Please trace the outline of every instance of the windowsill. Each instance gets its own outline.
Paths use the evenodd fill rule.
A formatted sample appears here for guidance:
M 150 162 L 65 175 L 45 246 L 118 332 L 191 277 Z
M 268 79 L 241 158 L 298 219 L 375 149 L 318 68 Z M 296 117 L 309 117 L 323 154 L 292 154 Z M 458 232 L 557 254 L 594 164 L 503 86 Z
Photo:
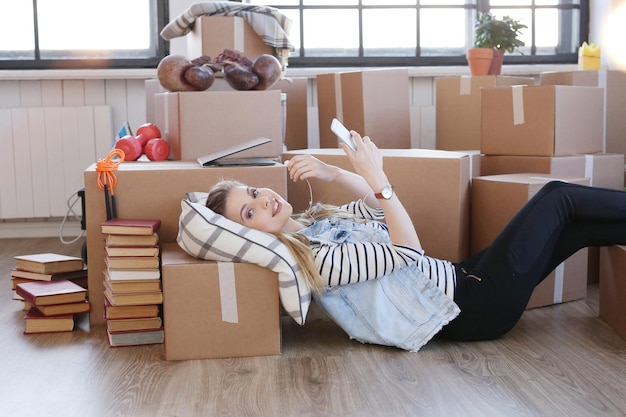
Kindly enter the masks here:
M 88 69 L 84 70 L 0 70 L 0 80 L 46 80 L 95 79 L 148 79 L 156 77 L 156 69 L 99 69 L 95 70 Z M 577 70 L 577 64 L 546 64 L 542 65 L 503 65 L 501 75 L 530 76 L 537 75 L 543 72 L 552 71 L 572 71 Z M 425 66 L 423 67 L 407 67 L 410 77 L 422 77 L 455 76 L 469 75 L 469 66 Z M 288 68 L 285 76 L 315 78 L 317 74 L 337 72 L 356 71 L 367 69 L 380 69 L 384 67 L 340 67 L 332 68 Z

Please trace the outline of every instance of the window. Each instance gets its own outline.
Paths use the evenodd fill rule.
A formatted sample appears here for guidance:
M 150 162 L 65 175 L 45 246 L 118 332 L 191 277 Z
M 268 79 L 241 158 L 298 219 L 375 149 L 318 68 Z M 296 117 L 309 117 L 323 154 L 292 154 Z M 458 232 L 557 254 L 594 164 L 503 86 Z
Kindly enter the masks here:
M 0 67 L 4 69 L 89 68 L 127 68 L 156 67 L 161 58 L 167 54 L 167 46 L 159 35 L 160 30 L 168 21 L 168 0 L 12 0 L 0 2 L 0 14 L 4 18 L 0 30 Z
M 490 12 L 499 17 L 507 15 L 520 20 L 528 27 L 523 34 L 524 47 L 513 54 L 507 54 L 507 63 L 575 63 L 577 59 L 577 49 L 588 37 L 589 0 L 270 0 L 266 1 L 250 0 L 250 3 L 270 5 L 277 8 L 294 22 L 290 32 L 290 39 L 297 50 L 289 58 L 289 66 L 428 65 L 466 65 L 465 52 L 473 43 L 473 24 L 478 12 Z

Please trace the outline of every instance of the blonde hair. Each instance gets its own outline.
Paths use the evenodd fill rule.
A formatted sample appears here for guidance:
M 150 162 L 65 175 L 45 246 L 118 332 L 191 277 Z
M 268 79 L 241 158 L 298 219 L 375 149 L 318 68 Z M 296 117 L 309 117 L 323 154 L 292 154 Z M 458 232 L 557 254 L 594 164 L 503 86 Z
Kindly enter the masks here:
M 282 243 L 286 245 L 295 258 L 301 269 L 305 278 L 308 288 L 312 291 L 319 292 L 324 285 L 323 280 L 318 271 L 315 265 L 312 254 L 309 241 L 306 236 L 299 233 L 287 233 L 282 232 L 274 234 Z M 208 194 L 205 206 L 219 214 L 224 215 L 226 202 L 229 192 L 236 187 L 246 187 L 246 185 L 236 180 L 222 179 L 212 187 Z M 326 218 L 333 217 L 355 218 L 351 214 L 335 206 L 318 204 L 317 206 L 308 208 L 305 212 L 292 216 L 297 221 L 306 226 L 310 225 L 315 221 Z

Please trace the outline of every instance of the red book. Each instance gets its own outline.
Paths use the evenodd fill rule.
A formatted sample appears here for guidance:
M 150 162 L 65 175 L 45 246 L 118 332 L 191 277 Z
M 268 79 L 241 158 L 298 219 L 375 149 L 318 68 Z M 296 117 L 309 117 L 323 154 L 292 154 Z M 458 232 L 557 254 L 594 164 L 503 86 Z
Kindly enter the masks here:
M 35 306 L 83 302 L 86 298 L 87 290 L 71 281 L 67 280 L 59 280 L 57 281 L 36 281 L 25 283 L 21 283 L 16 286 L 16 294 L 24 298 L 24 300 Z
M 158 219 L 126 219 L 114 218 L 101 223 L 101 232 L 104 234 L 137 235 L 151 235 L 157 232 L 162 222 Z

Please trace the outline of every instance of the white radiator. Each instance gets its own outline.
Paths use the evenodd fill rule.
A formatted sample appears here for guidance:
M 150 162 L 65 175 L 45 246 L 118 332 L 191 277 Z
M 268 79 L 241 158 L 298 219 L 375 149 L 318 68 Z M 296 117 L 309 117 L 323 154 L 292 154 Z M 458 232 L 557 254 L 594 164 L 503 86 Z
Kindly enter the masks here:
M 63 217 L 68 211 L 68 200 L 83 187 L 83 173 L 86 168 L 108 153 L 114 138 L 111 116 L 111 108 L 107 106 L 82 106 L 78 107 L 56 107 L 0 108 L 0 219 L 18 219 Z

